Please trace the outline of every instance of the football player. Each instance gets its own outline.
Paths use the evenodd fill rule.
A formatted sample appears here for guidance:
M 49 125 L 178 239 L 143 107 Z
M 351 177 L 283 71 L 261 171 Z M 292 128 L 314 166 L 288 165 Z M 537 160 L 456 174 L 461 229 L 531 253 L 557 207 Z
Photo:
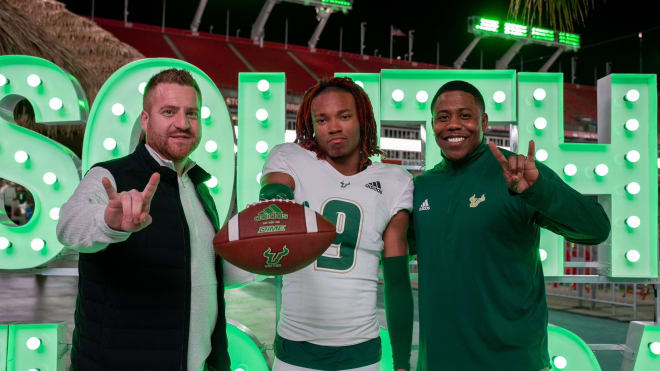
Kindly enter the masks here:
M 379 263 L 383 265 L 385 306 L 395 370 L 408 370 L 412 337 L 413 305 L 408 266 L 406 234 L 412 202 L 413 183 L 410 174 L 402 168 L 371 161 L 369 157 L 383 154 L 377 145 L 377 127 L 369 99 L 365 92 L 349 78 L 333 78 L 322 80 L 306 92 L 299 109 L 296 124 L 296 143 L 281 144 L 271 150 L 264 166 L 260 199 L 292 199 L 320 213 L 336 225 L 337 238 L 324 254 L 307 267 L 282 277 L 282 306 L 274 344 L 275 359 L 273 371 L 332 370 L 380 371 L 381 346 L 376 310 Z

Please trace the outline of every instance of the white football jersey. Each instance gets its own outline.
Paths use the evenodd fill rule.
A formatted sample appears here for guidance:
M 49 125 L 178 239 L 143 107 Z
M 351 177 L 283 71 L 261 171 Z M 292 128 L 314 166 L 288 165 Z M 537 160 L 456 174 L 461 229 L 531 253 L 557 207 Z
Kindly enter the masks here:
M 291 175 L 295 182 L 295 201 L 300 203 L 307 202 L 310 208 L 320 213 L 337 226 L 337 238 L 327 251 L 312 264 L 296 272 L 282 276 L 282 304 L 278 329 L 279 335 L 292 341 L 305 341 L 324 346 L 345 346 L 357 344 L 379 336 L 379 325 L 376 318 L 378 272 L 383 243 L 382 236 L 391 218 L 400 210 L 412 210 L 413 185 L 411 175 L 405 170 L 397 166 L 378 163 L 374 163 L 364 170 L 352 176 L 344 176 L 326 161 L 317 159 L 316 154 L 292 143 L 277 145 L 269 153 L 262 173 L 282 172 Z

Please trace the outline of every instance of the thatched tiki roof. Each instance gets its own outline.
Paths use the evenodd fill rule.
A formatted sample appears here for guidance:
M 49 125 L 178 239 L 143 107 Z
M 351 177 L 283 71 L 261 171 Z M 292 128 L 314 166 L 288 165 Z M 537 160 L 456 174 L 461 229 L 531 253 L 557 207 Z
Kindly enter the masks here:
M 0 55 L 18 54 L 35 56 L 49 60 L 75 76 L 81 84 L 91 105 L 100 88 L 110 75 L 122 66 L 137 59 L 144 58 L 137 50 L 121 42 L 108 32 L 99 27 L 92 21 L 74 14 L 65 9 L 65 5 L 54 0 L 1 0 L 0 5 Z M 14 111 L 17 123 L 34 131 L 47 136 L 63 144 L 80 155 L 85 125 L 72 125 L 48 126 L 35 124 L 31 106 L 23 101 L 17 105 Z

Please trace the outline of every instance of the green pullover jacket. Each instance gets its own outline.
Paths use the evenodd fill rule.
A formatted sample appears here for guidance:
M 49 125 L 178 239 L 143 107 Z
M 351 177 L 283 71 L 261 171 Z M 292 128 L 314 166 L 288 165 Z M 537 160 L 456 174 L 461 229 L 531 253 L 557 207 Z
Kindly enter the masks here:
M 597 244 L 607 239 L 610 231 L 610 222 L 602 207 L 594 200 L 579 193 L 567 185 L 548 167 L 538 162 L 539 177 L 532 187 L 518 195 L 508 190 L 501 167 L 483 141 L 474 152 L 457 163 L 446 159 L 415 179 L 412 225 L 419 265 L 419 318 L 420 330 L 418 371 L 447 371 L 505 370 L 535 371 L 549 366 L 547 334 L 547 308 L 543 273 L 539 255 L 540 226 L 561 235 L 570 241 L 583 244 Z M 503 150 L 505 158 L 513 154 Z

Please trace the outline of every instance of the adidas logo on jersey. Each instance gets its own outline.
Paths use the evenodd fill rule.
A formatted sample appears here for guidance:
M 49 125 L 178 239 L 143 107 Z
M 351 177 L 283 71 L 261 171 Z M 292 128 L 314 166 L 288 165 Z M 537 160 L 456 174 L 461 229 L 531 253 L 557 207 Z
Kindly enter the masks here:
M 425 199 L 421 205 L 420 204 L 419 211 L 426 211 L 430 210 L 430 208 L 428 200 L 429 199 Z
M 379 193 L 380 194 L 382 194 L 382 189 L 380 181 L 375 181 L 373 182 L 372 182 L 365 184 L 365 188 L 366 187 L 375 191 Z

